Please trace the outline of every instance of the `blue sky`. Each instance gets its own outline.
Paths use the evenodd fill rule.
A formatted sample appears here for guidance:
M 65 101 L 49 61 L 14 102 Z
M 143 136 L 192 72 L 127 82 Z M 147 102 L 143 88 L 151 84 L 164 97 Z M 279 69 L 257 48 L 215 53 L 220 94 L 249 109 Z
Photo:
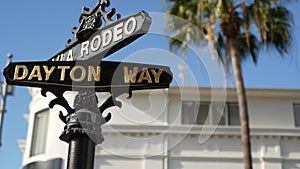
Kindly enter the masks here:
M 0 3 L 0 58 L 0 66 L 2 70 L 5 66 L 7 53 L 11 52 L 14 56 L 13 61 L 45 61 L 64 48 L 65 42 L 72 37 L 71 31 L 73 27 L 78 25 L 78 18 L 83 6 L 93 7 L 97 1 L 83 1 L 65 0 L 61 1 L 57 0 L 48 1 L 32 0 L 21 1 L 13 0 L 2 0 Z M 300 27 L 300 15 L 299 11 L 300 7 L 299 3 L 295 3 L 288 8 L 294 13 L 295 25 L 293 34 L 294 40 L 291 56 L 283 58 L 273 51 L 265 51 L 261 52 L 257 66 L 250 61 L 243 63 L 245 83 L 247 88 L 287 88 L 300 89 L 300 80 L 299 76 L 300 70 L 300 59 L 298 56 L 300 53 L 300 48 L 299 44 L 300 38 L 300 34 L 298 31 Z M 27 124 L 22 115 L 29 113 L 28 106 L 31 98 L 26 87 L 16 87 L 14 96 L 9 97 L 7 103 L 7 112 L 5 115 L 2 139 L 3 145 L 0 150 L 0 164 L 1 168 L 17 168 L 21 166 L 22 158 L 22 154 L 18 147 L 17 140 L 22 139 L 26 139 L 27 129 Z M 142 10 L 150 12 L 165 12 L 166 6 L 162 0 L 140 1 L 142 0 L 112 0 L 111 7 L 116 7 L 118 12 L 124 16 L 132 14 Z M 139 45 L 143 42 L 147 43 L 147 47 L 159 47 L 168 51 L 168 46 L 165 40 L 158 41 L 154 38 L 145 38 L 145 41 L 139 41 Z M 136 51 L 138 47 L 138 44 L 132 44 L 129 47 L 120 51 L 113 58 L 117 58 L 121 55 L 127 55 Z

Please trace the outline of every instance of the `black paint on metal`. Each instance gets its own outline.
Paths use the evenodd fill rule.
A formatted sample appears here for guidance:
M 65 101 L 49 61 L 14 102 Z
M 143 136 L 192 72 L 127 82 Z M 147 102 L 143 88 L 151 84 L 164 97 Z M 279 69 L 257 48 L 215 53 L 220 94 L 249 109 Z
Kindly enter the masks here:
M 104 140 L 102 133 L 101 126 L 110 120 L 111 116 L 110 112 L 106 117 L 101 116 L 103 112 L 99 111 L 106 108 L 101 107 L 99 108 L 97 107 L 98 101 L 94 91 L 88 90 L 80 91 L 74 100 L 75 112 L 64 116 L 61 114 L 61 118 L 66 124 L 65 128 L 63 132 L 60 137 L 61 140 L 67 142 L 69 145 L 67 169 L 93 169 L 94 165 L 94 160 L 95 148 L 96 144 L 101 144 Z M 105 107 L 110 100 L 109 99 L 101 105 Z
M 67 169 L 93 169 L 94 167 L 94 161 L 95 147 L 95 143 L 85 134 L 86 135 L 81 135 L 73 138 L 69 143 L 68 158 L 67 165 Z

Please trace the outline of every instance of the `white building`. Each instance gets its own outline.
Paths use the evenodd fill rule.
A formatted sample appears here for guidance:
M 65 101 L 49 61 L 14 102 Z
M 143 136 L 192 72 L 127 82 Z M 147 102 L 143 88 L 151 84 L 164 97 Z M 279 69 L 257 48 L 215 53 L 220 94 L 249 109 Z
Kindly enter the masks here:
M 173 87 L 167 90 L 144 91 L 134 92 L 132 100 L 127 100 L 125 94 L 120 97 L 123 104 L 122 109 L 114 108 L 109 109 L 112 114 L 112 120 L 102 127 L 105 139 L 104 143 L 97 147 L 95 158 L 95 169 L 117 169 L 121 168 L 152 169 L 195 169 L 204 168 L 239 169 L 243 168 L 241 141 L 236 93 L 234 89 L 227 89 L 225 107 L 223 116 L 216 111 L 221 109 L 222 99 L 218 100 L 213 99 L 214 103 L 209 114 L 208 112 L 211 102 L 211 90 L 207 88 L 183 88 Z M 253 163 L 255 169 L 300 169 L 300 127 L 300 90 L 268 89 L 247 89 L 248 97 Z M 58 111 L 64 108 L 57 106 L 50 110 L 47 106 L 52 97 L 45 98 L 39 95 L 39 90 L 31 89 L 32 101 L 30 105 L 30 114 L 28 119 L 29 127 L 26 141 L 20 141 L 20 147 L 24 153 L 23 164 L 23 169 L 43 168 L 60 169 L 66 167 L 68 144 L 59 140 L 59 136 L 63 130 L 64 125 L 58 117 Z M 100 100 L 109 95 L 98 95 Z M 199 109 L 200 114 L 193 112 L 195 108 Z M 193 119 L 197 120 L 193 126 Z

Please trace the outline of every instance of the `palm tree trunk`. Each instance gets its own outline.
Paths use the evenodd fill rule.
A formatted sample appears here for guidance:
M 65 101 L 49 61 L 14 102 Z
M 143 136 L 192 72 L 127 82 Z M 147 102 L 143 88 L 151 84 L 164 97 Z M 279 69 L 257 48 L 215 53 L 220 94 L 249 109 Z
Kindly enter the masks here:
M 243 79 L 240 58 L 238 54 L 238 48 L 237 39 L 231 39 L 229 42 L 230 47 L 231 59 L 234 73 L 235 77 L 236 86 L 238 102 L 239 106 L 240 121 L 241 125 L 242 143 L 243 150 L 244 168 L 247 169 L 252 169 L 252 158 L 251 153 L 250 132 L 249 127 L 248 110 L 246 92 Z

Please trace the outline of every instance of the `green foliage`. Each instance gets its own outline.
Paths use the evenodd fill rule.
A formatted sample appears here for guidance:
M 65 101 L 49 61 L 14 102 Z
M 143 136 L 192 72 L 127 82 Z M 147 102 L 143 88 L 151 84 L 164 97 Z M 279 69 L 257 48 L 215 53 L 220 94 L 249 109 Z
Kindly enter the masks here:
M 198 43 L 202 41 L 206 41 L 213 45 L 217 51 L 219 59 L 222 61 L 226 61 L 230 55 L 228 42 L 233 39 L 237 40 L 239 45 L 238 52 L 242 61 L 250 55 L 255 64 L 256 63 L 259 50 L 262 49 L 267 49 L 264 47 L 274 48 L 283 56 L 288 54 L 292 40 L 291 30 L 293 25 L 293 17 L 289 10 L 283 6 L 283 3 L 289 3 L 293 0 L 288 1 L 274 0 L 254 0 L 250 1 L 220 0 L 166 0 L 172 3 L 172 6 L 169 8 L 168 13 L 183 18 L 196 26 L 204 33 L 201 35 L 197 34 L 197 31 L 189 28 L 189 25 L 174 23 L 175 21 L 170 20 L 168 24 L 170 29 L 176 32 L 174 36 L 170 41 L 170 50 L 175 51 L 180 50 L 185 52 L 188 43 Z

